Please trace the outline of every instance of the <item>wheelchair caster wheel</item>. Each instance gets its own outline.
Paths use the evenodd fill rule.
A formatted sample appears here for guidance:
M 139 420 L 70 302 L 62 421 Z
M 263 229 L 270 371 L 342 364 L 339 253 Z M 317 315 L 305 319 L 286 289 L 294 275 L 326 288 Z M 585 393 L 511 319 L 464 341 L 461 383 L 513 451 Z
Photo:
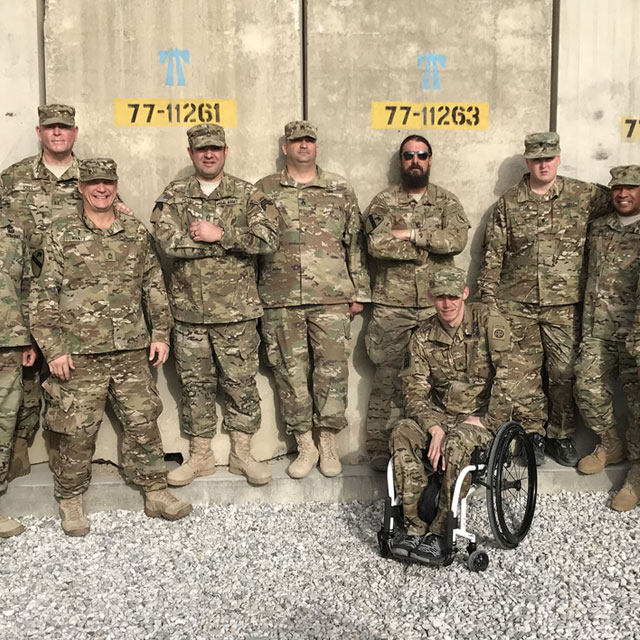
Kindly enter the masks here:
M 488 566 L 489 562 L 488 556 L 485 552 L 476 550 L 471 553 L 468 558 L 467 562 L 467 566 L 469 570 L 476 572 L 480 572 L 486 570 Z
M 377 536 L 380 555 L 384 558 L 391 557 L 390 544 L 391 539 L 381 530 L 379 530 Z

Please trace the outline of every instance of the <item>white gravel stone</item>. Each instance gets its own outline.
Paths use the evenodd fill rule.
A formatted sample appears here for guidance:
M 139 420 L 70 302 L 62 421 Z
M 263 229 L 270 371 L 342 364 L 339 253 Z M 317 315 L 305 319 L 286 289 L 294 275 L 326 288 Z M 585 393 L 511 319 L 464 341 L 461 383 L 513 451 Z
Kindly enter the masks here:
M 516 551 L 500 550 L 491 538 L 483 500 L 471 503 L 469 525 L 479 536 L 479 547 L 489 552 L 490 566 L 484 574 L 468 572 L 461 552 L 450 567 L 436 569 L 380 558 L 375 535 L 382 522 L 382 503 L 275 505 L 217 505 L 195 508 L 192 515 L 176 523 L 146 518 L 142 512 L 115 511 L 90 515 L 92 531 L 86 538 L 66 538 L 55 518 L 24 517 L 25 535 L 0 541 L 0 637 L 4 640 L 28 638 L 72 638 L 76 640 L 217 638 L 250 640 L 283 639 L 361 640 L 476 639 L 630 639 L 640 637 L 640 507 L 624 515 L 608 509 L 609 494 L 561 494 L 540 496 L 532 531 Z

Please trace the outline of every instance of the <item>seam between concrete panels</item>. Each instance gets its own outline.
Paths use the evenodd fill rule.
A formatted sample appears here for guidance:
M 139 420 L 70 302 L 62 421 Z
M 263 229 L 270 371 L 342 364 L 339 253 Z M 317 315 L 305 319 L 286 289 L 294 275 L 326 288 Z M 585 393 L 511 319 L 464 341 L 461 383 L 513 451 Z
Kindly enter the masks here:
M 308 119 L 308 85 L 307 81 L 308 75 L 308 57 L 307 52 L 308 48 L 307 35 L 308 37 L 307 26 L 307 20 L 308 16 L 307 9 L 307 0 L 300 0 L 301 29 L 301 85 L 302 91 L 302 120 Z
M 46 83 L 46 67 L 44 39 L 44 24 L 47 13 L 47 0 L 32 0 L 37 3 L 36 14 L 37 34 L 39 87 L 39 98 L 40 104 L 47 104 Z
M 559 62 L 558 58 L 559 52 L 560 28 L 560 6 L 561 0 L 553 0 L 552 11 L 551 55 L 550 84 L 550 96 L 549 131 L 555 131 L 557 126 L 558 92 L 558 84 Z

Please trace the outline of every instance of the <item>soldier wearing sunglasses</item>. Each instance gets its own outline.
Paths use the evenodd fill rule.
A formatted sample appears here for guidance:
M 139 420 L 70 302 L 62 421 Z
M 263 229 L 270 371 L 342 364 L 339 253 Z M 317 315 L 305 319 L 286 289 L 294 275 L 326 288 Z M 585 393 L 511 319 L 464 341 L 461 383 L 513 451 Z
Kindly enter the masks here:
M 469 222 L 457 197 L 450 192 L 430 182 L 429 177 L 432 161 L 432 148 L 428 140 L 419 135 L 409 135 L 399 148 L 400 184 L 385 190 L 375 196 L 364 215 L 369 255 L 374 259 L 375 275 L 372 296 L 373 308 L 365 339 L 368 355 L 376 367 L 367 415 L 367 449 L 370 454 L 372 469 L 383 471 L 389 459 L 389 439 L 394 423 L 403 416 L 401 391 L 398 374 L 402 366 L 412 332 L 435 311 L 427 294 L 429 274 L 445 265 L 453 266 L 453 256 L 461 252 L 467 243 Z

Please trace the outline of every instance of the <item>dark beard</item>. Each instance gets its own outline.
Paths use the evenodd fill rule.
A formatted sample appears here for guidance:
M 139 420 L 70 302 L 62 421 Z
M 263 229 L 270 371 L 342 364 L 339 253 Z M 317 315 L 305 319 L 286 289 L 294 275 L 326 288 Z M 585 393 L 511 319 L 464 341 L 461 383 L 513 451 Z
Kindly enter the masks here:
M 425 173 L 413 173 L 410 171 L 401 171 L 401 177 L 402 185 L 405 190 L 419 189 L 423 189 L 427 187 L 429 182 L 430 166 Z

